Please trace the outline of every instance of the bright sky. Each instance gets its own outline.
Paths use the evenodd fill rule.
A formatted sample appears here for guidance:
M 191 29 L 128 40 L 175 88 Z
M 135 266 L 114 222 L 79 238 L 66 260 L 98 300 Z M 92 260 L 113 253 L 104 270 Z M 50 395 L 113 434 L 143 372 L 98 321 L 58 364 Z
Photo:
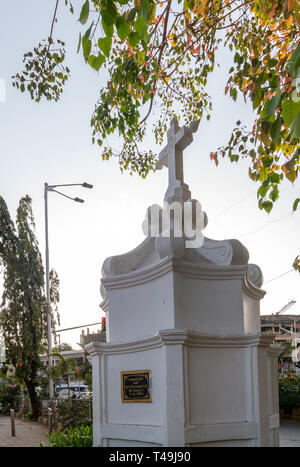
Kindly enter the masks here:
M 100 89 L 107 78 L 102 70 L 98 75 L 85 65 L 82 56 L 76 53 L 79 29 L 78 10 L 72 16 L 61 1 L 59 8 L 59 21 L 55 27 L 54 37 L 64 40 L 67 45 L 67 64 L 71 70 L 71 77 L 59 103 L 33 102 L 27 94 L 23 94 L 11 87 L 11 76 L 22 69 L 22 56 L 48 35 L 55 1 L 27 0 L 23 2 L 11 0 L 1 5 L 0 30 L 1 57 L 0 66 L 0 79 L 6 82 L 6 102 L 0 102 L 0 190 L 14 218 L 19 199 L 27 193 L 32 197 L 36 224 L 36 232 L 43 257 L 45 249 L 43 183 L 60 184 L 89 182 L 94 185 L 93 190 L 76 187 L 66 189 L 64 193 L 86 199 L 84 204 L 75 203 L 54 193 L 49 193 L 49 222 L 50 266 L 56 269 L 60 278 L 61 300 L 59 306 L 62 328 L 101 321 L 102 310 L 98 307 L 101 300 L 99 289 L 102 263 L 107 256 L 124 253 L 136 247 L 144 238 L 141 226 L 147 207 L 155 203 L 162 204 L 167 185 L 167 169 L 150 175 L 146 180 L 120 172 L 116 159 L 103 163 L 96 146 L 91 143 L 90 117 Z M 240 99 L 236 104 L 224 95 L 226 73 L 230 67 L 231 56 L 223 51 L 218 56 L 221 66 L 210 79 L 209 92 L 213 98 L 214 114 L 210 121 L 201 123 L 193 143 L 184 153 L 185 182 L 189 184 L 192 196 L 200 201 L 209 218 L 209 223 L 204 233 L 208 238 L 219 239 L 238 238 L 249 249 L 251 262 L 260 265 L 264 275 L 267 294 L 261 304 L 261 314 L 274 313 L 291 300 L 298 301 L 288 312 L 300 314 L 300 299 L 299 274 L 292 272 L 274 280 L 278 276 L 292 269 L 292 262 L 300 250 L 300 219 L 299 210 L 292 215 L 292 202 L 300 193 L 299 180 L 294 186 L 287 181 L 282 185 L 280 198 L 270 216 L 258 209 L 256 198 L 257 185 L 248 178 L 248 160 L 233 164 L 223 159 L 217 168 L 209 157 L 209 153 L 228 141 L 231 131 L 238 119 L 245 123 L 252 122 L 251 109 Z M 62 334 L 61 340 L 74 344 L 79 341 L 80 330 Z M 157 150 L 154 139 L 150 134 L 145 146 Z M 113 137 L 110 141 L 114 148 L 119 149 L 120 141 Z M 12 40 L 12 27 L 15 32 Z

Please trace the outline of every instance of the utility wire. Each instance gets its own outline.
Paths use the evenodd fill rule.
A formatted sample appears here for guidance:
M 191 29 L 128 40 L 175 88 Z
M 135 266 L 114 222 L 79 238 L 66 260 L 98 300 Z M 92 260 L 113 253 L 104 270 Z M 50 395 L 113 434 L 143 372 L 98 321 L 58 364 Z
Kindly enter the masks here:
M 278 219 L 275 219 L 268 222 L 264 224 L 256 230 L 251 232 L 240 235 L 239 238 L 246 237 L 244 236 L 249 236 L 258 232 L 267 226 L 273 223 L 279 222 L 286 219 L 294 214 L 294 212 L 292 212 L 285 216 Z M 236 206 L 249 198 L 255 194 L 256 194 L 256 190 L 232 205 L 227 208 L 209 221 L 210 223 L 220 217 L 225 213 Z M 263 285 L 267 284 L 284 276 L 290 273 L 296 271 L 293 269 L 290 270 L 285 272 L 265 282 L 264 283 Z
M 239 238 L 246 237 L 244 236 L 249 236 L 258 232 L 267 226 L 273 223 L 279 222 L 286 219 L 294 214 L 294 212 L 292 212 L 285 216 L 277 219 L 272 220 L 264 224 L 256 230 L 251 232 L 240 235 Z M 225 213 L 236 206 L 249 198 L 255 194 L 256 194 L 256 190 L 232 205 L 227 208 L 219 214 L 210 220 L 210 223 L 220 217 Z M 269 283 L 282 277 L 296 270 L 292 269 L 275 277 L 265 282 L 264 281 L 264 285 Z
M 267 226 L 273 223 L 275 223 L 283 220 L 288 218 L 288 217 L 292 216 L 293 213 L 289 213 L 289 214 L 281 218 L 276 219 L 269 221 L 258 228 L 257 230 L 246 233 L 239 236 L 239 238 L 240 238 L 254 234 L 265 228 Z
M 231 209 L 249 198 L 255 194 L 256 194 L 256 191 L 255 191 L 251 193 L 244 198 L 243 198 L 237 202 L 227 208 L 216 216 L 209 220 L 209 223 L 213 222 L 215 220 L 220 217 L 225 213 Z
M 72 329 L 77 329 L 85 327 L 89 327 L 97 325 L 102 324 L 101 322 L 99 322 L 95 323 L 89 324 L 78 326 L 62 329 L 60 329 L 53 331 L 54 334 L 65 331 L 74 330 Z
M 264 285 L 278 279 L 279 278 L 294 271 L 295 273 L 295 271 L 296 270 L 292 269 L 288 271 L 279 275 L 280 276 L 277 276 L 265 282 L 264 282 L 263 286 Z

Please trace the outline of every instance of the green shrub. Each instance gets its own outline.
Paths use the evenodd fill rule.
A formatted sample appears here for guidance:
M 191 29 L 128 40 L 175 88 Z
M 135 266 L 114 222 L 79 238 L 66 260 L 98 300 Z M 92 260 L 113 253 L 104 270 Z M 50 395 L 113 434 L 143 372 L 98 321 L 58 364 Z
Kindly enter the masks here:
M 279 403 L 280 409 L 288 410 L 292 410 L 294 408 L 300 408 L 300 377 L 296 375 L 293 379 L 287 378 L 281 378 L 279 381 Z
M 31 420 L 32 418 L 32 413 L 31 412 L 27 412 L 25 416 L 26 421 L 27 420 Z
M 7 415 L 9 412 L 11 408 L 15 410 L 17 409 L 19 400 L 20 390 L 19 386 L 17 385 L 9 385 L 5 383 L 4 384 L 0 384 L 0 401 L 2 414 L 3 413 Z
M 55 433 L 48 434 L 49 443 L 49 447 L 93 447 L 93 429 L 91 425 L 90 426 L 72 427 L 65 431 L 66 432 L 61 432 L 57 429 Z M 41 446 L 46 447 L 42 444 Z
M 68 401 L 60 401 L 55 408 L 53 413 L 54 415 L 54 423 L 61 423 L 63 427 L 63 430 L 68 429 L 71 427 L 92 425 L 91 411 L 92 409 L 91 405 L 91 401 L 79 400 L 71 400 L 69 405 Z

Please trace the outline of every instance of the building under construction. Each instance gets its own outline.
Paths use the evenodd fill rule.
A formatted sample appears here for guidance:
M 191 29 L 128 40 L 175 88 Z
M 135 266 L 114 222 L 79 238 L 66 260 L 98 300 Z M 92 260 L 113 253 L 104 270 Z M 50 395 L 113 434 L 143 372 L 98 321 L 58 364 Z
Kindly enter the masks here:
M 300 314 L 295 315 L 289 314 L 290 315 L 273 314 L 271 315 L 261 315 L 261 331 L 267 333 L 271 333 L 275 334 L 275 342 L 283 347 L 283 351 L 282 355 L 279 359 L 279 364 L 281 372 L 294 372 L 298 373 L 300 370 L 298 367 L 300 360 Z

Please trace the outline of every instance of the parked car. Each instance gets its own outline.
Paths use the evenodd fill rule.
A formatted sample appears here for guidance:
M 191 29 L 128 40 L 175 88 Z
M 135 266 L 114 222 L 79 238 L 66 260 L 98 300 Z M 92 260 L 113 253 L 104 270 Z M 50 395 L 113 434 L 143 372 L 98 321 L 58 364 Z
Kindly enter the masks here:
M 88 393 L 89 391 L 88 386 L 83 384 L 80 384 L 76 385 L 76 383 L 71 383 L 69 388 L 67 387 L 69 386 L 65 384 L 61 385 L 60 389 L 56 388 L 57 395 L 58 399 L 63 400 L 67 400 L 69 396 L 69 390 L 70 388 L 70 397 L 73 399 L 79 399 L 81 395 L 81 394 Z
M 67 389 L 61 389 L 57 394 L 57 398 L 60 400 L 67 400 L 69 396 L 69 390 Z M 70 390 L 70 396 L 72 399 L 72 393 Z
M 80 393 L 79 397 L 78 398 L 78 399 L 83 400 L 90 400 L 91 398 L 91 392 L 87 391 L 85 392 Z

